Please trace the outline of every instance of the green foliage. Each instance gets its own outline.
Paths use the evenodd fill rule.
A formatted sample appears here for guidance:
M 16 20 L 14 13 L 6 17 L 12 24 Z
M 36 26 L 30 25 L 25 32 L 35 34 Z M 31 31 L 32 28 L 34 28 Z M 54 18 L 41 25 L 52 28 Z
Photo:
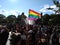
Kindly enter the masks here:
M 60 25 L 60 14 L 52 14 L 50 15 L 46 14 L 41 18 L 43 19 L 39 19 L 36 21 L 36 25 L 37 23 L 38 25 L 44 23 L 42 24 L 47 25 Z M 41 22 L 42 22 L 43 23 L 41 23 Z
M 6 17 L 2 14 L 0 14 L 0 24 L 4 23 Z
M 51 17 L 51 23 L 55 25 L 59 24 L 60 26 L 60 14 L 56 14 L 58 15 L 51 15 L 52 19 Z
M 59 0 L 53 0 L 53 3 L 58 7 L 60 7 L 60 3 Z
M 37 23 L 35 24 L 41 25 L 42 23 L 46 25 L 53 25 L 51 24 L 56 25 L 60 25 L 60 14 L 50 14 L 52 15 L 44 14 L 46 15 L 42 16 L 42 18 L 40 18 L 35 21 Z M 25 25 L 26 23 L 25 22 L 26 16 L 22 13 L 20 16 L 19 14 L 17 18 L 15 15 L 10 15 L 7 17 L 6 17 L 2 14 L 0 14 L 0 24 L 9 22 L 10 23 L 15 24 L 17 22 L 21 25 Z
M 7 22 L 15 23 L 16 21 L 16 16 L 14 15 L 9 15 L 6 19 Z
M 60 13 L 60 4 L 59 0 L 53 0 L 54 5 L 56 5 L 57 9 L 56 9 L 50 7 L 45 9 L 52 10 L 56 13 L 54 14 Z
M 58 10 L 54 11 L 57 13 L 60 13 L 60 4 L 59 0 L 53 0 L 53 2 L 56 6 L 57 8 L 58 6 Z
M 50 15 L 46 14 L 43 16 L 43 24 L 46 24 L 47 25 L 50 18 Z
M 6 17 L 2 14 L 0 14 L 0 19 L 4 19 Z

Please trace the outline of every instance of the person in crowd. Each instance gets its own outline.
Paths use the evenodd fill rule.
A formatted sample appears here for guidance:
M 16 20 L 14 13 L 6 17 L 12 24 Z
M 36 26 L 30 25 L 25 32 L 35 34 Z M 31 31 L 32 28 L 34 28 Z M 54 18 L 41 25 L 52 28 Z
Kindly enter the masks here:
M 6 43 L 8 38 L 9 32 L 8 30 L 4 25 L 1 30 L 1 45 L 6 45 Z
M 26 45 L 26 35 L 24 31 L 24 29 L 21 33 L 21 45 Z
M 11 45 L 17 45 L 21 38 L 20 35 L 21 35 L 18 30 L 18 27 L 17 30 L 13 31 L 12 32 L 11 39 L 12 37 L 11 41 Z
M 52 44 L 52 45 L 59 45 L 60 44 L 60 31 L 57 30 L 60 30 L 60 27 L 59 26 L 54 26 L 54 25 L 52 26 L 52 25 L 25 25 L 24 27 L 23 25 L 13 25 L 13 26 L 10 26 L 11 24 L 9 26 L 0 25 L 0 45 L 6 45 L 7 40 L 10 39 L 11 44 L 10 45 L 49 45 L 49 44 Z M 11 39 L 10 38 L 8 38 L 8 35 L 10 35 Z M 57 33 L 56 31 L 58 31 Z M 11 33 L 11 35 L 9 33 Z M 50 43 L 51 41 L 52 43 Z M 50 41 L 50 40 L 52 40 Z M 9 28 L 8 27 L 9 27 Z M 8 29 L 7 28 L 8 28 Z M 8 30 L 9 29 L 9 30 Z

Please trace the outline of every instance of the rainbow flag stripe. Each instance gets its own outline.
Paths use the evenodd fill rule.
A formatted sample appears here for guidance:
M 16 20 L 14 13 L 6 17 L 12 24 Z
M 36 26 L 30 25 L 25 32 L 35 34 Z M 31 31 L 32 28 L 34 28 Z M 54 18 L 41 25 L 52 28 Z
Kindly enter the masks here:
M 41 15 L 41 14 L 33 10 L 29 9 L 29 18 L 27 19 L 34 20 L 38 19 Z

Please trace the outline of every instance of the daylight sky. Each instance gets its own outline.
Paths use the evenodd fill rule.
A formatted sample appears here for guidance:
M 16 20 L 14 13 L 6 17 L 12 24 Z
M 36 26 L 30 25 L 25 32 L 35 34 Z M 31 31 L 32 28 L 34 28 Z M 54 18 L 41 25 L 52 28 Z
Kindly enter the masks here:
M 50 10 L 48 11 L 46 8 L 50 7 L 55 8 L 57 7 L 54 5 L 52 0 L 0 0 L 0 14 L 5 14 L 3 15 L 7 16 L 12 14 L 18 16 L 19 13 L 20 15 L 23 11 L 27 17 L 28 15 L 29 9 L 35 10 L 36 11 L 40 13 L 42 12 L 43 14 L 47 13 L 50 14 L 55 12 Z

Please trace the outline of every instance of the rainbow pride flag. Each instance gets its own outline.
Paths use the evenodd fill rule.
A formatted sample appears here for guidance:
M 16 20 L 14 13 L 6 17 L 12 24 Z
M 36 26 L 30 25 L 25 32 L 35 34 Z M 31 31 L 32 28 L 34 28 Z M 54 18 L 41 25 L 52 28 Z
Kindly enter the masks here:
M 35 19 L 41 18 L 41 14 L 33 10 L 29 9 L 29 14 L 28 19 L 31 20 L 37 20 Z

